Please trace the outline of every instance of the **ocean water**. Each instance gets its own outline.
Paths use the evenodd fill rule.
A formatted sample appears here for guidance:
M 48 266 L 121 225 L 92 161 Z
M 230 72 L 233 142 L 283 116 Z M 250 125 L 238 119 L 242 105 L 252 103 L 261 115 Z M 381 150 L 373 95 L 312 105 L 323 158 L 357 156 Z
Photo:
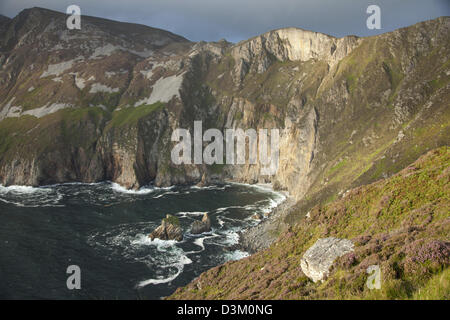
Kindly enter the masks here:
M 63 184 L 37 188 L 20 186 L 0 187 L 0 298 L 5 299 L 159 299 L 171 294 L 178 287 L 185 285 L 205 270 L 230 260 L 244 258 L 248 253 L 232 249 L 239 239 L 238 232 L 259 223 L 250 217 L 255 213 L 268 213 L 286 198 L 282 194 L 271 191 L 267 186 L 233 184 L 215 185 L 202 188 L 189 186 L 165 188 L 146 187 L 136 191 L 129 191 L 113 183 L 105 182 L 93 184 Z M 152 240 L 147 237 L 160 223 L 167 213 L 178 217 L 184 232 L 183 242 Z M 212 231 L 199 235 L 189 234 L 190 226 L 195 219 L 200 219 L 206 211 L 212 219 Z M 68 278 L 67 269 L 69 265 L 78 265 L 81 271 L 81 290 L 68 290 L 66 283 Z

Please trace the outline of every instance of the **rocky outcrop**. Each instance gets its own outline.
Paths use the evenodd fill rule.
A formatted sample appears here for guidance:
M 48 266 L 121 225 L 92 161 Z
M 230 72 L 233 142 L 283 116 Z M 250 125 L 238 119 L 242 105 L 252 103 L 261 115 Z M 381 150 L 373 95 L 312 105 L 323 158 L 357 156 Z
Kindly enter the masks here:
M 3 33 L 6 31 L 6 27 L 7 25 L 11 20 L 10 18 L 0 14 L 0 32 Z M 2 64 L 1 57 L 0 55 L 0 65 Z
M 320 33 L 305 30 L 297 28 L 286 28 L 275 30 L 239 43 L 232 48 L 231 53 L 236 62 L 235 72 L 237 75 L 236 80 L 241 81 L 246 74 L 253 69 L 256 73 L 261 73 L 265 72 L 274 60 L 285 61 L 306 61 L 313 59 L 326 61 L 331 66 L 350 53 L 353 48 L 357 46 L 360 40 L 356 37 L 352 36 L 338 39 L 334 37 Z
M 183 241 L 183 233 L 178 220 L 175 216 L 167 215 L 162 221 L 161 225 L 152 232 L 149 236 L 152 240 L 157 239 L 166 240 L 170 240 Z
M 304 274 L 315 282 L 322 281 L 328 276 L 329 270 L 335 260 L 343 255 L 353 251 L 353 245 L 352 241 L 345 239 L 341 239 L 330 237 L 328 238 L 324 238 L 317 240 L 315 244 L 306 251 L 300 262 L 301 268 Z
M 203 216 L 201 221 L 194 221 L 191 227 L 191 234 L 199 234 L 212 231 L 211 230 L 211 220 L 207 213 L 206 212 Z
M 260 213 L 254 213 L 256 214 L 252 215 L 252 219 L 256 220 L 260 220 L 264 218 L 263 217 Z
M 137 189 L 151 182 L 157 186 L 206 183 L 228 180 L 250 183 L 271 183 L 276 189 L 287 190 L 295 200 L 310 198 L 324 189 L 331 195 L 350 188 L 357 178 L 358 184 L 371 182 L 398 169 L 399 164 L 409 161 L 423 151 L 446 143 L 448 78 L 450 74 L 446 60 L 448 53 L 449 18 L 440 18 L 387 34 L 368 38 L 345 37 L 339 38 L 294 28 L 276 30 L 234 45 L 225 41 L 192 43 L 183 38 L 162 30 L 85 16 L 83 30 L 71 31 L 64 26 L 67 15 L 34 7 L 3 23 L 6 32 L 0 34 L 0 185 L 18 184 L 37 185 L 77 181 L 86 182 L 110 180 L 129 188 Z M 172 164 L 170 152 L 174 145 L 171 136 L 176 128 L 188 129 L 192 134 L 195 120 L 203 121 L 203 130 L 215 128 L 223 132 L 229 128 L 256 129 L 280 129 L 279 167 L 274 175 L 263 175 L 261 164 L 230 165 Z M 433 135 L 424 139 L 414 131 L 418 128 L 444 128 L 423 131 Z M 361 162 L 355 168 L 349 165 L 351 158 Z M 407 156 L 400 152 L 405 149 L 413 150 Z
M 201 181 L 196 185 L 199 187 L 203 187 L 207 185 L 208 184 L 206 175 L 205 172 L 202 176 L 202 177 Z
M 343 197 L 322 205 L 315 205 L 309 214 L 310 218 L 300 221 L 283 232 L 275 243 L 245 259 L 229 262 L 206 271 L 185 287 L 179 289 L 168 299 L 193 300 L 197 299 L 244 300 L 263 300 L 267 299 L 288 300 L 321 300 L 374 299 L 374 294 L 381 299 L 407 299 L 411 297 L 419 299 L 448 299 L 448 283 L 444 280 L 450 277 L 450 245 L 448 238 L 450 231 L 448 201 L 442 201 L 442 194 L 448 194 L 450 182 L 450 147 L 443 147 L 427 153 L 392 177 L 352 189 Z M 299 262 L 316 239 L 320 239 L 316 245 L 323 248 L 317 254 L 317 259 L 329 255 L 334 250 L 334 257 L 348 251 L 348 253 L 336 259 L 329 271 L 326 281 L 313 284 L 300 270 Z M 381 282 L 381 290 L 368 290 L 375 279 Z M 323 233 L 334 235 L 332 240 L 323 239 Z M 399 190 L 408 190 L 411 192 L 395 192 Z M 378 266 L 380 272 L 372 273 Z M 351 242 L 347 238 L 351 235 Z

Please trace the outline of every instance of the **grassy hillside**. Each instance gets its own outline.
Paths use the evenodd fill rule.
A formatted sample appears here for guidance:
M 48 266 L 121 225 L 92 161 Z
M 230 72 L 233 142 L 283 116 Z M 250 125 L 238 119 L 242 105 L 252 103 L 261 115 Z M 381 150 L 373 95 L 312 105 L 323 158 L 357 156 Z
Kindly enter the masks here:
M 187 286 L 176 291 L 169 299 L 450 299 L 450 188 L 450 147 L 442 147 L 428 153 L 415 162 L 392 177 L 350 190 L 341 198 L 328 204 L 316 206 L 301 220 L 268 249 L 236 262 L 230 262 L 206 272 Z M 330 236 L 351 239 L 355 245 L 355 251 L 336 260 L 328 279 L 321 283 L 314 283 L 303 274 L 300 267 L 300 260 L 306 250 L 319 239 Z M 366 271 L 369 265 L 379 265 L 381 269 L 381 290 L 370 290 L 366 285 L 368 275 Z

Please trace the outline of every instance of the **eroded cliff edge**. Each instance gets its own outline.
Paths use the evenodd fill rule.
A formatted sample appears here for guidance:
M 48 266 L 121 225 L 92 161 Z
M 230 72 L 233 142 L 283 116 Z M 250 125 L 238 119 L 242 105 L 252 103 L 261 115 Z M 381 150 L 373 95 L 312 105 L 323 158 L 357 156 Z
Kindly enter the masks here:
M 158 186 L 199 182 L 204 175 L 207 181 L 271 182 L 276 189 L 287 190 L 296 199 L 305 202 L 334 197 L 351 187 L 390 175 L 428 150 L 448 143 L 449 133 L 449 17 L 444 17 L 371 38 L 344 37 L 340 39 L 314 32 L 293 28 L 276 30 L 234 45 L 225 41 L 194 43 L 163 30 L 89 17 L 85 17 L 82 30 L 66 30 L 65 15 L 40 8 L 26 9 L 13 19 L 1 23 L 5 31 L 0 39 L 0 184 L 39 185 L 62 182 L 112 180 L 128 188 L 137 188 L 151 182 Z M 194 120 L 202 120 L 204 128 L 255 128 L 277 128 L 281 131 L 279 168 L 275 176 L 260 176 L 260 165 L 191 165 L 175 166 L 169 158 L 174 143 L 169 140 L 173 130 L 179 128 L 193 129 Z

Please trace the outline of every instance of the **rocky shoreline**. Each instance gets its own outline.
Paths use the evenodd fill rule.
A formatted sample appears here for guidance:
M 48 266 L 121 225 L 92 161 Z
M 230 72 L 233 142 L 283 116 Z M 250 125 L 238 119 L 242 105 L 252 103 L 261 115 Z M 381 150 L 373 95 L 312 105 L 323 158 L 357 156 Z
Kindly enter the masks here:
M 248 252 L 249 254 L 253 254 L 259 251 L 267 248 L 276 241 L 281 231 L 289 226 L 283 222 L 284 218 L 292 209 L 296 202 L 293 197 L 291 197 L 285 193 L 286 199 L 275 208 L 262 222 L 255 226 L 240 232 L 239 233 L 239 243 L 232 248 Z

